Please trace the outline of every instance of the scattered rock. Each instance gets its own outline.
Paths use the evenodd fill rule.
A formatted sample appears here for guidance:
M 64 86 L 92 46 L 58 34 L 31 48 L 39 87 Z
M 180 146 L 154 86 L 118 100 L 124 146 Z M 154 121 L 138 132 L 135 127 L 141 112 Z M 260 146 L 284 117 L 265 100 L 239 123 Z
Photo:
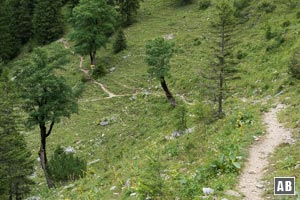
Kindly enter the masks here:
M 174 38 L 174 34 L 172 33 L 170 34 L 168 34 L 164 36 L 164 39 L 169 40 L 173 39 Z
M 134 95 L 128 99 L 132 100 L 130 101 L 134 101 L 138 98 L 136 97 L 138 96 Z
M 171 137 L 176 138 L 181 136 L 181 133 L 180 132 L 176 130 L 176 131 L 173 132 L 171 136 Z
M 211 188 L 207 188 L 203 187 L 203 192 L 205 195 L 209 195 L 214 193 L 214 190 Z
M 259 141 L 261 139 L 259 138 L 260 137 L 254 136 L 253 137 L 255 141 Z
M 131 179 L 129 179 L 131 178 L 127 179 L 124 185 L 126 187 L 130 187 L 131 183 Z
M 295 169 L 299 169 L 300 168 L 300 164 L 298 164 L 293 168 Z
M 65 148 L 64 151 L 66 154 L 71 154 L 75 153 L 75 149 L 73 147 L 69 146 Z
M 226 193 L 224 194 L 231 196 L 237 197 L 241 197 L 241 195 L 237 192 L 233 190 L 228 190 L 224 192 Z
M 254 171 L 250 171 L 247 173 L 252 174 L 256 174 L 256 172 Z
M 223 198 L 220 200 L 229 200 L 227 198 Z
M 130 196 L 136 196 L 138 194 L 136 193 L 131 193 Z
M 117 196 L 121 193 L 113 193 L 113 195 Z
M 117 189 L 117 186 L 112 186 L 110 189 L 110 191 L 113 191 Z
M 185 130 L 185 134 L 187 134 L 191 133 L 195 131 L 195 127 L 190 127 L 192 128 L 189 128 Z
M 93 161 L 87 163 L 87 165 L 91 165 L 96 163 L 100 161 L 100 159 L 97 159 Z
M 109 70 L 109 72 L 114 72 L 116 69 L 116 67 L 111 67 Z
M 64 186 L 63 190 L 67 189 L 72 188 L 76 185 L 72 184 L 69 184 L 71 185 Z
M 263 189 L 265 187 L 261 184 L 258 184 L 255 186 L 259 189 Z
M 109 125 L 109 121 L 101 121 L 99 125 L 104 126 L 105 126 Z
M 123 59 L 125 59 L 131 56 L 130 54 L 123 56 Z
M 37 196 L 33 196 L 31 197 L 30 197 L 24 200 L 41 200 L 41 198 Z

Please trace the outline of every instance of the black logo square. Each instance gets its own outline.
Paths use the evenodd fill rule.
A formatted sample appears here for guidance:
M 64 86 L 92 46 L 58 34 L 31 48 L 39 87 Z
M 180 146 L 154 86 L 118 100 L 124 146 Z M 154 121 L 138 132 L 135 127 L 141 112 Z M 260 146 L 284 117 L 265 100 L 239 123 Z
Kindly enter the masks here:
M 295 177 L 274 177 L 274 195 L 295 195 Z

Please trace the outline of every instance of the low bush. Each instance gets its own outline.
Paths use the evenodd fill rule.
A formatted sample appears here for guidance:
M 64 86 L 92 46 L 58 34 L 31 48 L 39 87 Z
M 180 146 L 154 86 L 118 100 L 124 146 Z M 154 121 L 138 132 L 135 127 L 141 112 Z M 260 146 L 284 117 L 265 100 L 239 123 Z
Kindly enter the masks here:
M 66 181 L 79 179 L 79 178 L 84 176 L 86 171 L 87 165 L 86 161 L 80 159 L 80 158 L 76 157 L 71 153 L 66 153 L 62 147 L 58 146 L 55 151 L 53 155 L 48 163 L 47 170 L 50 176 L 54 181 L 59 182 L 66 182 Z

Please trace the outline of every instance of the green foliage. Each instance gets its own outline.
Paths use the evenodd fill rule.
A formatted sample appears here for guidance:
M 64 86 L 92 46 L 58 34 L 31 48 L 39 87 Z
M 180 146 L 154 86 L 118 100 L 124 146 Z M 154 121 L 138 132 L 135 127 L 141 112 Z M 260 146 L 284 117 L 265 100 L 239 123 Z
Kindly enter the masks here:
M 234 0 L 233 3 L 234 9 L 235 7 L 235 11 L 234 15 L 237 17 L 241 17 L 242 15 L 243 17 L 242 12 L 245 8 L 249 6 L 250 3 L 249 0 Z
M 272 31 L 272 29 L 270 25 L 268 25 L 265 32 L 265 37 L 268 41 L 269 40 L 277 36 L 277 33 Z
M 136 15 L 138 10 L 140 7 L 140 2 L 143 0 L 116 0 L 116 3 L 118 7 L 118 9 L 121 15 L 121 23 L 123 26 L 127 26 L 132 24 L 135 20 Z
M 58 146 L 55 150 L 53 155 L 48 163 L 47 170 L 50 176 L 54 181 L 60 182 L 65 182 L 69 180 L 75 180 L 84 177 L 87 168 L 87 164 L 86 161 L 79 158 L 75 156 L 71 153 L 66 153 L 62 147 Z
M 184 133 L 184 132 L 187 128 L 187 111 L 185 106 L 183 105 L 178 105 L 174 111 L 175 111 L 174 120 L 176 124 L 176 130 L 180 132 L 180 133 Z
M 148 154 L 147 157 L 147 163 L 143 168 L 138 178 L 138 187 L 137 185 L 138 199 L 143 200 L 150 197 L 152 199 L 157 199 L 162 198 L 163 192 L 163 188 L 164 182 L 162 177 L 161 176 L 162 171 L 163 167 L 161 162 L 159 160 L 159 156 L 157 155 Z
M 34 171 L 34 164 L 31 158 L 31 152 L 27 149 L 26 142 L 24 136 L 19 133 L 18 129 L 18 125 L 20 117 L 16 115 L 16 96 L 14 93 L 15 89 L 13 84 L 8 78 L 8 74 L 6 69 L 0 77 L 0 147 L 0 163 L 1 161 L 0 170 L 0 199 L 9 199 L 9 195 L 13 199 L 21 199 L 22 197 L 30 192 L 30 187 L 34 182 L 28 178 Z
M 15 37 L 15 32 L 16 28 L 14 19 L 12 18 L 13 12 L 13 11 L 10 6 L 10 5 L 7 4 L 7 1 L 1 1 L 0 4 L 0 62 L 8 61 L 9 60 L 15 57 L 19 52 L 20 42 Z
M 194 1 L 192 0 L 179 0 L 180 5 L 187 5 L 192 3 Z
M 151 76 L 156 78 L 160 80 L 161 78 L 162 77 L 169 76 L 170 64 L 170 60 L 174 52 L 174 44 L 165 40 L 166 39 L 160 38 L 156 38 L 156 39 L 149 41 L 146 45 L 146 58 L 145 60 L 149 67 L 148 72 Z
M 100 64 L 96 66 L 95 67 L 92 71 L 92 77 L 97 79 L 98 78 L 104 76 L 108 73 L 107 69 L 102 65 L 104 64 Z
M 300 79 L 300 49 L 298 48 L 294 50 L 292 56 L 291 54 L 289 65 L 288 64 L 289 68 L 289 72 L 293 78 Z
M 70 117 L 70 115 L 78 110 L 77 105 L 77 98 L 79 94 L 67 84 L 65 78 L 56 75 L 55 70 L 63 68 L 61 67 L 66 61 L 64 56 L 65 54 L 64 50 L 55 49 L 55 53 L 47 56 L 47 52 L 40 48 L 36 48 L 29 63 L 24 63 L 25 65 L 22 71 L 17 74 L 17 80 L 20 97 L 24 100 L 23 107 L 29 116 L 27 125 L 31 126 L 42 123 L 55 122 L 59 122 L 62 117 Z
M 127 47 L 125 35 L 122 29 L 120 28 L 117 33 L 114 44 L 113 45 L 113 49 L 114 53 L 118 53 L 122 51 L 123 49 L 124 51 Z
M 199 3 L 199 9 L 201 10 L 205 10 L 211 6 L 211 0 L 200 0 Z
M 275 6 L 272 2 L 268 1 L 262 1 L 258 6 L 258 10 L 261 11 L 268 13 L 272 13 L 276 8 L 276 4 Z
M 54 41 L 60 37 L 62 35 L 63 31 L 63 25 L 62 16 L 60 13 L 60 11 L 62 4 L 61 0 L 38 0 L 35 2 L 33 19 L 32 24 L 33 22 L 33 28 L 34 36 L 37 42 L 42 45 L 50 43 Z
M 7 2 L 10 10 L 11 9 L 12 16 L 11 18 L 14 22 L 14 38 L 18 41 L 19 41 L 23 44 L 25 44 L 32 36 L 32 27 L 33 7 L 32 8 L 33 1 L 31 0 L 11 0 Z
M 115 10 L 112 6 L 107 5 L 106 0 L 81 0 L 78 6 L 73 9 L 71 21 L 74 30 L 71 35 L 71 39 L 75 42 L 75 52 L 84 55 L 90 54 L 91 58 L 91 64 L 95 65 L 95 55 L 98 48 L 105 47 L 108 41 L 110 35 L 114 32 L 116 23 L 117 12 Z
M 291 25 L 291 23 L 288 19 L 287 21 L 284 21 L 281 26 L 283 27 L 287 27 Z

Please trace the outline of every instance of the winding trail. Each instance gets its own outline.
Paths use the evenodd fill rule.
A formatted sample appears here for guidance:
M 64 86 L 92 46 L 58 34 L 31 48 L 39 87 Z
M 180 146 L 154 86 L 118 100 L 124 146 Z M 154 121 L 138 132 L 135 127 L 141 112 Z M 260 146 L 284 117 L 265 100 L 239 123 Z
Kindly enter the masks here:
M 268 158 L 270 154 L 272 154 L 277 146 L 283 143 L 288 143 L 292 145 L 293 141 L 291 132 L 283 127 L 283 125 L 278 122 L 277 117 L 277 113 L 286 107 L 282 104 L 277 104 L 276 108 L 272 108 L 269 112 L 264 115 L 264 122 L 267 126 L 267 133 L 260 140 L 253 144 L 250 149 L 249 156 L 248 160 L 245 165 L 246 166 L 240 177 L 240 181 L 238 187 L 244 196 L 243 200 L 262 200 L 262 196 L 263 192 L 264 184 L 262 180 L 264 173 L 264 171 L 268 165 Z
M 115 94 L 107 89 L 107 87 L 103 84 L 99 82 L 92 78 L 89 74 L 89 70 L 83 68 L 83 64 L 84 58 L 83 56 L 79 56 L 80 60 L 79 65 L 79 69 L 83 74 L 86 79 L 90 82 L 95 84 L 100 87 L 102 91 L 106 93 L 109 96 L 104 98 L 105 99 L 110 99 L 116 97 L 126 97 L 135 96 L 143 93 L 142 91 L 138 91 L 138 89 L 136 89 L 135 93 L 129 94 Z M 70 49 L 70 46 L 68 42 L 65 38 L 62 38 L 57 41 L 62 43 L 65 49 Z M 194 103 L 188 102 L 183 95 L 179 95 L 177 94 L 176 96 L 180 97 L 184 103 L 185 103 L 188 105 L 194 105 Z M 160 93 L 151 93 L 147 92 L 147 95 L 162 96 L 162 94 Z M 97 101 L 101 99 L 92 99 L 94 100 L 89 100 L 92 101 Z M 121 85 L 124 86 L 122 87 L 129 88 L 129 87 L 125 85 Z M 71 52 L 72 54 L 76 54 L 72 51 Z

